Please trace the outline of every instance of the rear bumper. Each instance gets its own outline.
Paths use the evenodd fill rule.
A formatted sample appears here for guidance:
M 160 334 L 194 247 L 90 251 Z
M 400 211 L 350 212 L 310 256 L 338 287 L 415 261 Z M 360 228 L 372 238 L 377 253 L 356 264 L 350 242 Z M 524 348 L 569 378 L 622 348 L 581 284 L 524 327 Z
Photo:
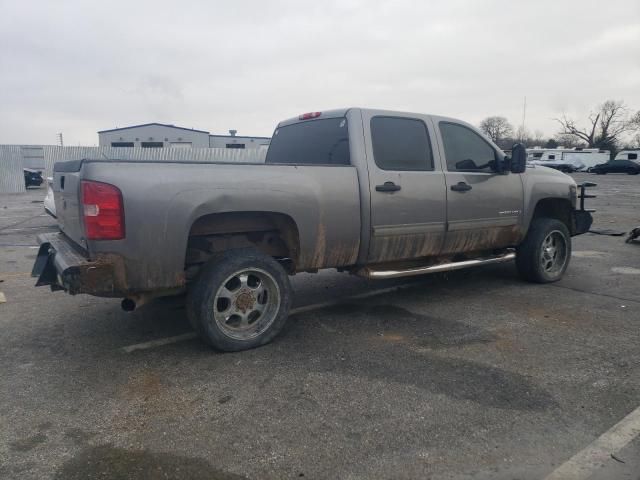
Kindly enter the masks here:
M 40 247 L 32 272 L 32 277 L 37 277 L 36 286 L 50 286 L 53 291 L 64 290 L 71 294 L 85 293 L 97 296 L 112 297 L 119 297 L 124 295 L 123 282 L 118 280 L 124 276 L 117 274 L 123 271 L 120 258 L 99 258 L 95 260 L 91 260 L 62 233 L 49 233 L 37 236 Z

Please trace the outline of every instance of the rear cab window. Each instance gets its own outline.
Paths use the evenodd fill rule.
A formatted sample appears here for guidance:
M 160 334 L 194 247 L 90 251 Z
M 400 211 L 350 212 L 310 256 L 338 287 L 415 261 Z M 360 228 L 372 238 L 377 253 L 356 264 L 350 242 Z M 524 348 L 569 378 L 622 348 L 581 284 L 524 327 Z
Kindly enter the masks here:
M 350 165 L 350 159 L 348 125 L 347 119 L 343 117 L 305 121 L 276 128 L 267 152 L 266 163 L 271 164 L 326 165 Z
M 377 116 L 372 118 L 370 122 L 374 161 L 380 169 L 394 171 L 434 171 L 434 164 L 431 144 L 426 125 L 422 120 L 400 117 Z

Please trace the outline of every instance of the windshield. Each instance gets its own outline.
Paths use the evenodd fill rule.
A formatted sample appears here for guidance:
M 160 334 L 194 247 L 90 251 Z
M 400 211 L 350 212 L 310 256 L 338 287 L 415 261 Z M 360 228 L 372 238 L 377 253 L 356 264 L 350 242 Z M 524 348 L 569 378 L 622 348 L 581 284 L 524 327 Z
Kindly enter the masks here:
M 302 122 L 280 127 L 275 131 L 267 153 L 266 163 L 295 164 L 340 165 L 350 165 L 350 159 L 348 133 L 348 126 L 346 118 L 341 117 Z

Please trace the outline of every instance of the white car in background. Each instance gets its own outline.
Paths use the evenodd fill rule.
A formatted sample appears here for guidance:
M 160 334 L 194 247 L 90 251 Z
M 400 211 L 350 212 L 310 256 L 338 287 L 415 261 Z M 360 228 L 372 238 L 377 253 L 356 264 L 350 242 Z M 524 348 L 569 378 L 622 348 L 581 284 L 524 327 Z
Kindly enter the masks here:
M 57 218 L 56 213 L 56 209 L 54 200 L 53 183 L 53 177 L 46 177 L 47 188 L 47 192 L 46 196 L 44 200 L 44 206 L 45 212 L 52 216 L 52 217 Z

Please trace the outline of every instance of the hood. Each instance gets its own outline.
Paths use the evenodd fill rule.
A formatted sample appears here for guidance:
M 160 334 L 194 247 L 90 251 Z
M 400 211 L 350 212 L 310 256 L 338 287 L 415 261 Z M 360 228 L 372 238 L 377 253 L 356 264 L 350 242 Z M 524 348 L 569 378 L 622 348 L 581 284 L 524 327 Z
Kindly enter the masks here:
M 557 181 L 561 183 L 567 183 L 568 185 L 576 183 L 571 176 L 561 172 L 559 170 L 537 164 L 527 164 L 526 173 L 526 177 L 534 177 L 539 178 L 542 180 L 548 180 Z

